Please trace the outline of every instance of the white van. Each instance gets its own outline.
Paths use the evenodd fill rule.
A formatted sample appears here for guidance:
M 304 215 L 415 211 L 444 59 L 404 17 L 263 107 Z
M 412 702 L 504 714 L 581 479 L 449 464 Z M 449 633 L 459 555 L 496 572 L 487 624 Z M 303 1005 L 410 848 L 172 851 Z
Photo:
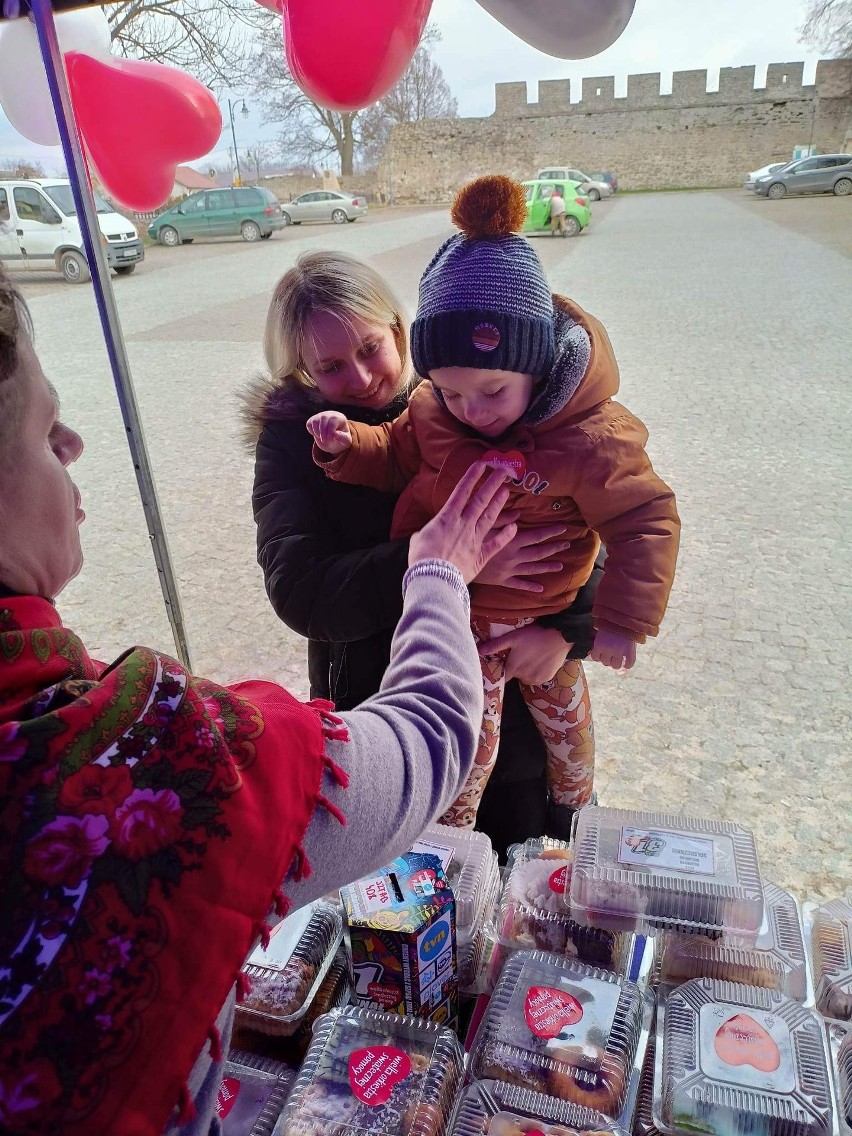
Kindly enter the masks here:
M 91 278 L 85 255 L 70 182 L 59 179 L 0 180 L 0 258 L 9 269 L 59 269 L 69 283 L 83 283 Z M 129 275 L 144 258 L 144 248 L 133 223 L 113 210 L 99 195 L 94 195 L 102 241 L 109 265 L 120 275 Z

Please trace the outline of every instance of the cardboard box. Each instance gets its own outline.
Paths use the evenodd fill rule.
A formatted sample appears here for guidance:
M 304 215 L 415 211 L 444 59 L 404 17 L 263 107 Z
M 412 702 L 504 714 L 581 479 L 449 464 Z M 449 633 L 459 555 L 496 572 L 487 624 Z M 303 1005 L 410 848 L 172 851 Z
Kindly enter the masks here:
M 443 1025 L 454 1026 L 458 1010 L 458 989 L 456 947 L 455 904 L 439 855 L 410 851 L 370 876 L 341 889 L 341 900 L 344 906 L 346 934 L 353 970 L 353 1000 L 356 1005 L 379 1010 L 424 1017 Z

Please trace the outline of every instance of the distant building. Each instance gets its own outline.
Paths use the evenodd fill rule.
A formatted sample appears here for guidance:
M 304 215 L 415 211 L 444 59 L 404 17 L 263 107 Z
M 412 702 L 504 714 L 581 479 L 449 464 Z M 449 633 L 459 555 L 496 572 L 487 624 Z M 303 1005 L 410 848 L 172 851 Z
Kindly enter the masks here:
M 170 198 L 181 198 L 201 190 L 217 188 L 217 182 L 211 178 L 186 165 L 177 165 L 175 173 L 175 181 Z

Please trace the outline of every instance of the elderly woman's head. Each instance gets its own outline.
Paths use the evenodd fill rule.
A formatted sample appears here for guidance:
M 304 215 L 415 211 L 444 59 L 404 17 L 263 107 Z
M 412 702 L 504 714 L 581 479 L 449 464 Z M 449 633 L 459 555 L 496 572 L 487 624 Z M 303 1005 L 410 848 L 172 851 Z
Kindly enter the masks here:
M 0 264 L 0 585 L 24 594 L 37 594 L 52 599 L 80 571 L 82 556 L 78 528 L 85 515 L 80 508 L 80 497 L 66 469 L 83 450 L 80 436 L 58 421 L 58 404 L 55 392 L 45 377 L 32 346 L 30 318 L 22 300 Z

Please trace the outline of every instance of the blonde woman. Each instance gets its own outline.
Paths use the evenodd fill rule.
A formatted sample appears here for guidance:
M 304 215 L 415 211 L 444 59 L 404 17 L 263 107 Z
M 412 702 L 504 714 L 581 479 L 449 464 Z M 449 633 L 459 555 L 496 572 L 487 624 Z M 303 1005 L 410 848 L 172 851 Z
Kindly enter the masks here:
M 318 251 L 303 254 L 277 285 L 269 307 L 264 344 L 269 374 L 254 384 L 246 398 L 248 438 L 256 453 L 253 507 L 257 527 L 258 555 L 271 605 L 285 624 L 308 639 L 308 668 L 312 696 L 332 699 L 340 710 L 350 708 L 376 692 L 387 666 L 392 635 L 402 611 L 400 585 L 407 566 L 409 541 L 388 539 L 395 498 L 372 489 L 330 481 L 313 462 L 306 420 L 322 409 L 342 409 L 350 419 L 373 424 L 392 421 L 404 411 L 408 394 L 418 380 L 412 372 L 405 315 L 391 288 L 371 266 L 340 252 Z M 544 748 L 514 681 L 507 684 L 500 757 L 480 810 L 479 825 L 501 849 L 513 841 L 546 831 L 558 836 L 570 819 L 548 810 Z M 586 655 L 593 637 L 590 587 L 584 590 L 570 610 L 531 626 L 513 642 L 508 670 L 524 680 L 530 667 L 564 657 L 566 640 L 574 644 L 573 657 Z M 560 556 L 568 547 L 561 524 L 528 530 L 493 560 L 478 580 L 533 591 L 541 591 L 540 574 L 560 569 Z

